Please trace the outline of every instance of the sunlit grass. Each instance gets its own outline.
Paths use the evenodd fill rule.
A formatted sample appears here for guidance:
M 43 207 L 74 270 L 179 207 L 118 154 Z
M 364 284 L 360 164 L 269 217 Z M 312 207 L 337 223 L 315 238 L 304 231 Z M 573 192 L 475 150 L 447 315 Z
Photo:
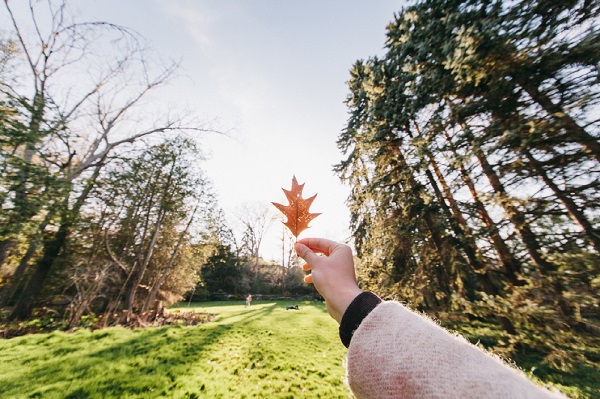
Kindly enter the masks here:
M 122 328 L 111 328 L 92 332 L 84 330 L 73 333 L 58 332 L 26 336 L 0 341 L 0 398 L 202 398 L 249 398 L 253 397 L 276 398 L 348 398 L 348 392 L 344 384 L 344 370 L 342 364 L 346 351 L 339 341 L 336 324 L 327 314 L 322 304 L 300 303 L 300 310 L 285 311 L 286 302 L 254 303 L 249 309 L 238 303 L 193 304 L 188 309 L 220 314 L 213 322 L 195 327 L 173 326 L 133 330 Z
M 82 330 L 73 333 L 55 332 L 0 340 L 0 398 L 273 398 L 349 398 L 348 391 L 344 384 L 344 370 L 342 364 L 346 351 L 339 341 L 336 323 L 327 314 L 324 306 L 319 303 L 300 302 L 300 311 L 284 309 L 293 302 L 256 302 L 247 309 L 242 302 L 216 302 L 197 304 L 182 304 L 169 311 L 191 310 L 219 314 L 212 322 L 194 327 L 172 326 L 132 330 L 124 328 L 110 328 L 96 331 Z M 552 370 L 535 353 L 521 353 L 514 361 L 527 372 L 534 368 L 534 376 L 557 387 L 573 398 L 593 398 L 600 392 L 599 367 L 587 364 L 579 364 L 570 372 Z M 473 342 L 479 342 L 484 346 L 491 345 L 503 335 L 486 323 L 454 326 Z M 591 358 L 598 358 L 600 348 L 585 348 Z

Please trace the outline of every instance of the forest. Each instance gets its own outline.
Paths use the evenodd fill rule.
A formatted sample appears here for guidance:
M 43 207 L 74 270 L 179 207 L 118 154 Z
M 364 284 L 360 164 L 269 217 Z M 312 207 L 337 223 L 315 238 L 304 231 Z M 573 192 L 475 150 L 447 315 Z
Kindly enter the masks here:
M 64 2 L 34 2 L 27 18 L 14 12 L 10 2 L 4 4 L 13 26 L 3 29 L 0 44 L 0 165 L 0 302 L 5 320 L 52 319 L 54 326 L 65 328 L 79 326 L 83 318 L 89 324 L 108 326 L 113 324 L 142 325 L 154 314 L 156 303 L 170 304 L 182 300 L 241 298 L 252 290 L 253 294 L 286 297 L 292 295 L 314 295 L 314 291 L 303 283 L 303 274 L 291 252 L 290 236 L 282 236 L 282 258 L 279 263 L 266 262 L 258 256 L 262 238 L 273 220 L 266 205 L 244 204 L 239 213 L 235 235 L 220 208 L 209 179 L 199 166 L 204 159 L 199 139 L 205 134 L 224 134 L 196 114 L 185 109 L 169 109 L 159 102 L 157 93 L 177 76 L 178 63 L 166 62 L 147 48 L 143 38 L 132 30 L 106 22 L 82 22 L 75 19 Z
M 352 68 L 347 101 L 350 117 L 337 142 L 345 157 L 334 169 L 353 190 L 348 201 L 362 287 L 407 303 L 440 319 L 443 324 L 468 326 L 484 321 L 503 334 L 492 343 L 496 351 L 510 357 L 522 351 L 532 351 L 557 368 L 568 368 L 577 363 L 597 362 L 598 337 L 600 248 L 599 221 L 600 123 L 598 1 L 448 1 L 426 0 L 402 10 L 388 26 L 385 55 L 357 61 Z
M 421 0 L 398 11 L 388 26 L 384 55 L 356 61 L 350 68 L 347 99 L 348 119 L 338 136 L 341 161 L 331 170 L 352 190 L 347 202 L 361 288 L 401 301 L 440 320 L 443 325 L 461 331 L 480 324 L 496 332 L 484 345 L 509 358 L 523 353 L 539 353 L 543 362 L 561 370 L 598 362 L 600 263 L 600 40 L 598 27 L 600 6 L 597 0 Z M 12 11 L 10 2 L 4 1 L 12 26 L 2 28 L 0 49 L 0 322 L 17 323 L 50 315 L 56 329 L 80 326 L 143 325 L 155 315 L 156 304 L 190 300 L 241 299 L 247 293 L 285 297 L 315 297 L 315 289 L 305 284 L 289 236 L 283 236 L 281 262 L 268 264 L 259 255 L 262 239 L 272 219 L 266 207 L 245 208 L 237 231 L 229 225 L 209 180 L 200 167 L 204 155 L 198 136 L 223 133 L 193 111 L 164 108 L 155 93 L 175 78 L 178 64 L 163 61 L 146 48 L 141 37 L 127 28 L 105 22 L 84 23 L 73 19 L 63 3 L 49 2 L 50 6 L 29 16 L 34 34 Z

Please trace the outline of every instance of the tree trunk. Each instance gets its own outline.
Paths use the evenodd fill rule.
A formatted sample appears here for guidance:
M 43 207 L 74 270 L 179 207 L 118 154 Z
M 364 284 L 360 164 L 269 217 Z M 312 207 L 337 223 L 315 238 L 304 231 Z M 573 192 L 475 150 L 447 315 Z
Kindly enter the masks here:
M 461 247 L 464 251 L 469 261 L 471 267 L 471 271 L 475 276 L 480 285 L 482 290 L 487 294 L 493 296 L 504 296 L 499 288 L 495 283 L 484 261 L 482 260 L 469 228 L 440 169 L 432 155 L 427 151 L 427 155 L 429 162 L 437 176 L 444 192 L 445 198 L 449 202 L 452 212 L 448 209 L 443 197 L 441 195 L 440 190 L 430 171 L 426 169 L 426 173 L 440 201 L 450 216 L 450 223 L 454 233 L 460 241 Z M 501 316 L 496 316 L 496 320 L 503 330 L 512 335 L 516 334 L 516 330 L 513 324 L 508 318 Z M 470 284 L 465 280 L 463 284 L 467 286 Z M 516 275 L 513 276 L 516 283 Z M 468 286 L 467 292 L 471 291 Z
M 596 250 L 598 252 L 600 252 L 600 237 L 593 227 L 591 223 L 577 205 L 574 200 L 559 188 L 547 174 L 538 160 L 534 158 L 530 151 L 526 150 L 523 151 L 536 173 L 555 194 L 559 201 L 562 202 L 572 219 L 577 222 L 585 234 L 586 237 Z
M 29 262 L 39 247 L 39 244 L 36 239 L 32 239 L 25 254 L 21 259 L 19 265 L 9 280 L 9 282 L 6 286 L 2 287 L 0 298 L 0 306 L 5 306 L 10 305 L 16 292 L 18 291 L 19 286 L 21 286 L 22 280 L 25 275 L 29 265 Z
M 545 259 L 542 254 L 542 249 L 538 241 L 536 236 L 531 229 L 524 216 L 512 202 L 498 176 L 489 163 L 485 155 L 479 146 L 475 144 L 471 141 L 472 149 L 497 197 L 498 203 L 502 206 L 511 222 L 514 226 L 522 241 L 529 255 L 533 261 L 539 268 L 540 272 L 551 280 L 558 304 L 563 315 L 568 319 L 572 319 L 574 315 L 574 311 L 564 294 L 565 289 L 560 280 L 559 276 L 553 275 L 558 269 L 557 266 Z
M 452 219 L 451 224 L 455 234 L 459 237 L 461 245 L 477 278 L 485 292 L 490 295 L 500 295 L 501 291 L 494 281 L 488 269 L 487 263 L 483 260 L 478 247 L 475 242 L 471 230 L 463 216 L 453 195 L 442 173 L 434 159 L 430 157 L 430 162 L 442 186 L 444 194 L 450 205 Z M 518 280 L 515 274 L 506 277 L 512 284 L 516 284 Z
M 28 193 L 27 184 L 30 179 L 30 166 L 35 154 L 35 142 L 27 142 L 25 146 L 22 160 L 24 165 L 19 172 L 18 184 L 14 188 L 15 195 L 14 200 L 14 208 L 17 214 L 12 216 L 4 227 L 0 230 L 7 238 L 0 242 L 0 268 L 3 265 L 10 252 L 15 245 L 15 239 L 9 237 L 13 237 L 21 232 L 24 223 L 30 220 L 39 210 L 39 206 L 33 207 L 27 205 L 28 199 Z M 36 90 L 31 106 L 32 111 L 29 123 L 28 130 L 30 134 L 33 132 L 32 137 L 38 137 L 45 109 L 44 88 L 43 80 L 41 83 L 41 89 Z
M 521 269 L 521 265 L 514 255 L 501 235 L 497 226 L 487 211 L 486 207 L 481 200 L 475 186 L 469 174 L 456 151 L 451 141 L 449 136 L 445 134 L 446 139 L 459 167 L 461 178 L 469 190 L 477 212 L 483 221 L 490 236 L 493 245 L 503 267 L 504 273 L 508 281 L 515 285 L 523 285 L 518 276 Z
M 153 285 L 145 301 L 141 310 L 141 313 L 144 313 L 153 302 L 155 298 L 158 291 L 166 279 L 170 270 L 171 270 L 180 247 L 193 221 L 199 206 L 197 205 L 194 210 L 185 228 L 182 232 L 174 249 L 172 253 L 168 263 L 160 277 Z
M 465 220 L 448 184 L 433 155 L 426 147 L 424 150 L 427 161 L 432 168 L 443 190 L 443 196 L 434 177 L 428 169 L 425 170 L 428 179 L 433 187 L 436 194 L 446 213 L 449 217 L 449 222 L 455 235 L 460 242 L 460 246 L 463 250 L 471 266 L 475 273 L 477 279 L 486 293 L 492 295 L 497 295 L 501 292 L 494 282 L 475 242 L 470 228 Z M 415 122 L 415 127 L 419 135 L 422 135 L 419 127 Z M 449 209 L 446 200 L 449 204 Z
M 529 255 L 536 265 L 542 269 L 548 271 L 552 271 L 556 270 L 556 266 L 545 260 L 542 255 L 542 250 L 537 238 L 529 226 L 523 213 L 519 211 L 510 198 L 498 176 L 491 166 L 482 150 L 476 145 L 472 143 L 472 150 L 477 159 L 495 194 L 498 202 L 502 207 L 521 238 Z
M 139 265 L 139 268 L 134 273 L 132 282 L 127 297 L 127 322 L 130 322 L 130 316 L 133 312 L 135 301 L 136 292 L 143 278 L 148 265 L 152 257 L 153 251 L 161 229 L 163 221 L 166 211 L 162 209 L 158 216 L 155 228 L 150 242 L 143 260 Z
M 139 263 L 139 268 L 136 270 L 134 269 L 133 277 L 127 297 L 127 322 L 129 323 L 134 308 L 136 292 L 144 276 L 146 270 L 150 262 L 156 242 L 162 226 L 162 223 L 166 215 L 167 211 L 165 203 L 168 197 L 176 165 L 177 157 L 173 158 L 171 167 L 162 191 L 162 195 L 154 230 L 152 237 L 144 255 L 143 261 Z M 147 227 L 149 218 L 146 218 L 146 226 Z M 150 212 L 150 205 L 147 211 Z
M 41 258 L 35 266 L 35 270 L 21 294 L 14 308 L 9 317 L 10 320 L 22 320 L 28 318 L 31 314 L 34 303 L 38 296 L 49 273 L 52 268 L 57 257 L 63 248 L 70 233 L 71 226 L 75 223 L 79 215 L 80 210 L 92 189 L 98 177 L 103 164 L 104 159 L 102 159 L 87 182 L 85 188 L 77 199 L 72 209 L 68 211 L 68 193 L 65 199 L 64 208 L 60 227 L 56 234 L 51 238 L 44 241 L 43 254 Z
M 415 198 L 422 202 L 424 209 L 422 217 L 428 229 L 441 262 L 442 267 L 436 267 L 435 272 L 445 296 L 445 301 L 448 305 L 451 299 L 450 284 L 451 276 L 448 269 L 454 264 L 451 254 L 453 249 L 446 241 L 442 235 L 436 221 L 436 218 L 431 208 L 424 204 L 422 192 L 424 187 L 420 183 L 415 180 L 414 176 L 409 175 L 407 185 Z M 402 170 L 410 170 L 405 158 L 398 143 L 393 143 L 392 147 Z
M 35 236 L 31 238 L 26 252 L 21 259 L 17 268 L 9 280 L 10 283 L 0 289 L 0 305 L 8 305 L 12 300 L 19 287 L 22 283 L 22 280 L 25 275 L 29 265 L 29 262 L 38 249 L 40 244 L 39 241 L 43 235 L 45 228 L 54 214 L 54 209 L 50 207 L 50 211 L 47 214 L 42 222 L 39 226 L 39 237 Z
M 557 125 L 565 130 L 569 138 L 581 145 L 590 156 L 600 163 L 600 144 L 598 139 L 586 132 L 584 128 L 578 125 L 576 121 L 559 105 L 553 103 L 551 99 L 544 93 L 540 91 L 536 84 L 524 78 L 518 74 L 513 76 L 515 80 L 527 93 L 534 101 L 542 107 L 549 116 L 555 120 Z
M 70 232 L 70 224 L 66 221 L 66 215 L 57 233 L 50 239 L 44 242 L 44 252 L 42 257 L 38 262 L 35 270 L 21 294 L 9 317 L 10 321 L 19 320 L 24 320 L 30 316 L 35 302 L 52 267 L 56 258 L 64 246 L 67 238 Z
M 15 243 L 14 239 L 8 238 L 1 241 L 0 242 L 0 267 L 1 267 L 9 256 L 11 252 L 15 245 Z

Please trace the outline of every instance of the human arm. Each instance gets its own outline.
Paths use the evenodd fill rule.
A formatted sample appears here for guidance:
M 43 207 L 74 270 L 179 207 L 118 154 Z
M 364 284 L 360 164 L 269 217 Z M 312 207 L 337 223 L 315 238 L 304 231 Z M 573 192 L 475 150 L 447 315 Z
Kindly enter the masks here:
M 328 312 L 337 322 L 341 322 L 342 317 L 350 304 L 358 295 L 362 293 L 356 281 L 352 251 L 349 246 L 329 240 L 317 238 L 306 238 L 298 241 L 295 247 L 296 251 L 307 263 L 303 266 L 304 270 L 311 270 L 311 274 L 305 277 L 306 282 L 313 283 L 318 291 L 325 299 Z M 324 256 L 318 256 L 319 252 Z
M 462 338 L 450 333 L 427 318 L 412 311 L 397 302 L 367 303 L 365 315 L 361 310 L 366 301 L 372 301 L 373 297 L 361 291 L 356 282 L 352 253 L 349 247 L 329 240 L 309 238 L 297 241 L 296 252 L 308 263 L 302 267 L 306 270 L 311 270 L 311 274 L 305 277 L 305 281 L 314 283 L 316 288 L 325 299 L 328 311 L 343 327 L 349 312 L 358 312 L 362 317 L 350 334 L 347 368 L 348 382 L 354 394 L 359 398 L 528 398 L 555 398 L 564 397 L 539 387 L 529 381 L 521 372 L 510 367 Z M 342 327 L 339 336 L 344 340 Z M 315 252 L 324 254 L 319 256 Z
M 388 301 L 379 305 L 365 318 L 354 334 L 348 351 L 347 366 L 348 383 L 357 398 L 494 398 L 565 398 L 558 393 L 551 392 L 532 383 L 521 371 L 507 365 L 500 359 L 471 344 L 461 336 L 449 332 L 425 316 L 412 311 L 398 302 Z

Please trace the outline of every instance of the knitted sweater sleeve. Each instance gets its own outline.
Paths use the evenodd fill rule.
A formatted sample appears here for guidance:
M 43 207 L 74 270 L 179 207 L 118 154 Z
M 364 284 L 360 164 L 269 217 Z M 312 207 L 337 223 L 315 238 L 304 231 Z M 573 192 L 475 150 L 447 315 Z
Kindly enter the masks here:
M 348 351 L 347 366 L 348 384 L 357 398 L 503 398 L 565 398 L 558 393 L 551 392 L 532 383 L 521 372 L 506 365 L 501 361 L 471 344 L 461 337 L 453 335 L 430 320 L 411 311 L 397 302 L 382 302 L 370 312 L 354 332 Z

